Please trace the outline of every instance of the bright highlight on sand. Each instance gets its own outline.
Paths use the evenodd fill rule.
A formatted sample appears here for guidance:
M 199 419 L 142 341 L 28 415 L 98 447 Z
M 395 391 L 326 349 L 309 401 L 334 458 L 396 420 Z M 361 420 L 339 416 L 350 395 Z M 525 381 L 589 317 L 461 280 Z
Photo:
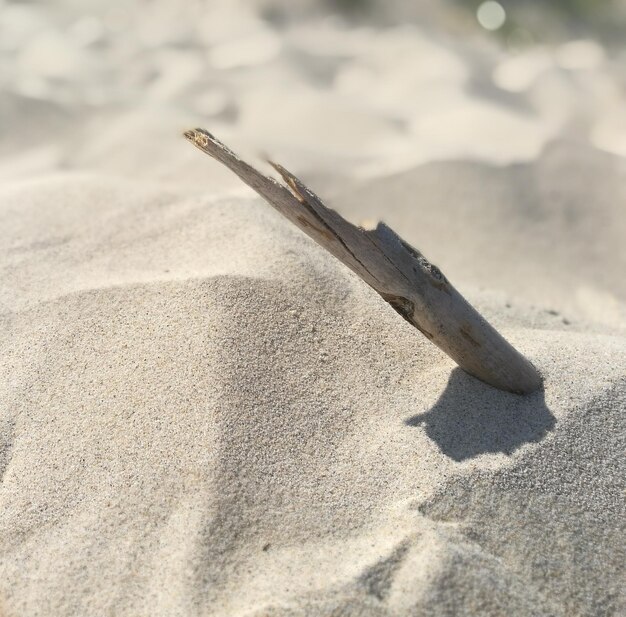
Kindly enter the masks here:
M 478 7 L 476 16 L 478 21 L 482 27 L 488 30 L 493 31 L 497 30 L 502 27 L 506 20 L 506 14 L 505 10 L 501 4 L 493 0 L 489 0 L 484 2 Z

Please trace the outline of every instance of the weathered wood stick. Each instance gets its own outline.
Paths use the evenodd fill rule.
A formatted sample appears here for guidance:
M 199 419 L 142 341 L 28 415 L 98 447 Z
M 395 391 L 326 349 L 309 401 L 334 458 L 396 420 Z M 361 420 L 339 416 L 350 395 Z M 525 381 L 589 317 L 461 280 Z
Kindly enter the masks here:
M 468 373 L 499 389 L 519 394 L 530 393 L 542 387 L 542 379 L 533 365 L 510 345 L 461 295 L 449 282 L 440 270 L 383 223 L 379 223 L 375 230 L 365 230 L 350 223 L 323 204 L 319 198 L 298 179 L 280 165 L 271 163 L 286 183 L 287 187 L 262 174 L 242 160 L 204 129 L 192 129 L 183 134 L 191 143 L 228 167 L 278 211 L 353 271 L 376 291 L 401 315 L 454 360 Z

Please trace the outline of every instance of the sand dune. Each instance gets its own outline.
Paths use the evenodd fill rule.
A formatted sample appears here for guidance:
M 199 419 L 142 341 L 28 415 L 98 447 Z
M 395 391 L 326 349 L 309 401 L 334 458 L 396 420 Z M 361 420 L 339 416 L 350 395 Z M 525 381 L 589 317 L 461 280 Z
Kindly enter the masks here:
M 5 604 L 19 613 L 192 613 L 233 614 L 359 612 L 390 614 L 419 610 L 426 614 L 516 611 L 532 614 L 616 609 L 620 537 L 621 417 L 626 361 L 622 337 L 585 334 L 551 314 L 540 327 L 532 313 L 509 324 L 505 306 L 477 292 L 472 296 L 546 376 L 546 392 L 524 398 L 498 392 L 464 375 L 359 280 L 256 199 L 215 199 L 156 195 L 148 189 L 90 178 L 63 176 L 14 189 L 3 227 L 22 242 L 4 253 L 22 293 L 10 289 L 3 318 L 3 397 L 6 414 L 3 473 L 3 571 Z M 65 219 L 50 204 L 61 203 Z M 94 211 L 95 194 L 104 204 Z

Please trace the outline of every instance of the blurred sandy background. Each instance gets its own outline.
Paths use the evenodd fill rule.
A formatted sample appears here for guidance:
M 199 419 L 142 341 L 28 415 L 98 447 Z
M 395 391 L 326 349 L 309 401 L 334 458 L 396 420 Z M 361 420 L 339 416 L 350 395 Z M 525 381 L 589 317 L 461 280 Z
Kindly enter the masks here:
M 337 2 L 167 2 L 2 2 L 0 13 L 1 108 L 0 177 L 13 180 L 63 170 L 87 171 L 213 191 L 241 188 L 237 180 L 185 146 L 178 133 L 189 126 L 203 125 L 251 159 L 270 154 L 306 179 L 337 208 L 357 221 L 384 217 L 437 262 L 476 285 L 488 281 L 532 302 L 542 300 L 583 316 L 599 318 L 598 303 L 609 322 L 621 311 L 599 288 L 606 284 L 623 301 L 621 274 L 626 266 L 622 245 L 624 231 L 614 216 L 623 207 L 614 196 L 623 184 L 623 157 L 626 153 L 624 6 L 621 2 L 510 3 L 349 1 Z M 379 189 L 376 200 L 355 200 L 353 182 L 394 176 Z M 390 197 L 399 182 L 401 192 L 415 191 L 415 207 Z M 503 278 L 490 267 L 505 252 L 512 268 Z M 428 229 L 417 235 L 407 220 L 432 216 Z M 487 244 L 463 232 L 471 224 L 491 235 Z M 468 257 L 485 251 L 487 272 L 480 272 Z M 399 174 L 427 163 L 420 171 L 407 185 Z M 476 199 L 490 212 L 484 216 L 471 210 Z M 525 260 L 528 251 L 539 253 L 544 259 Z M 443 204 L 455 214 L 436 216 Z M 551 202 L 546 213 L 536 206 L 541 201 Z M 461 171 L 452 162 L 472 162 Z M 497 232 L 507 226 L 513 237 Z M 590 214 L 590 201 L 601 210 Z M 604 268 L 593 266 L 597 256 Z
M 622 3 L 571 1 L 553 3 L 515 2 L 506 7 L 468 2 L 375 2 L 371 0 L 332 2 L 211 1 L 161 2 L 2 2 L 0 16 L 3 150 L 12 150 L 12 161 L 3 160 L 5 174 L 20 170 L 19 159 L 35 147 L 40 147 L 39 165 L 94 166 L 129 172 L 132 165 L 143 167 L 144 150 L 155 158 L 152 172 L 170 180 L 179 170 L 166 165 L 169 133 L 169 122 L 202 119 L 217 131 L 231 133 L 253 145 L 330 174 L 381 175 L 430 160 L 467 158 L 502 164 L 533 159 L 563 131 L 608 153 L 625 154 L 623 97 L 624 69 L 623 29 L 625 8 Z M 109 139 L 80 139 L 79 127 L 102 121 Z M 153 143 L 131 138 L 146 125 L 166 127 Z M 122 142 L 126 149 L 125 159 L 106 155 Z

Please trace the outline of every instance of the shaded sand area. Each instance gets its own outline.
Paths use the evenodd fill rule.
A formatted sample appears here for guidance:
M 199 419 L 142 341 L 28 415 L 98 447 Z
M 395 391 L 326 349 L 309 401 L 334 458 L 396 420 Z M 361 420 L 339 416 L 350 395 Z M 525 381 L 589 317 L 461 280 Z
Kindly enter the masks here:
M 597 43 L 584 41 L 509 53 L 475 33 L 459 40 L 431 27 L 358 25 L 325 16 L 269 15 L 254 3 L 216 2 L 181 15 L 176 3 L 162 2 L 115 12 L 97 1 L 84 15 L 69 1 L 56 6 L 0 4 L 3 31 L 0 166 L 0 615 L 197 615 L 236 616 L 349 615 L 620 615 L 626 611 L 625 576 L 626 197 L 623 66 Z M 186 144 L 179 132 L 203 124 L 252 159 L 263 149 L 305 179 L 335 208 L 355 223 L 382 218 L 440 266 L 453 283 L 544 374 L 546 390 L 524 398 L 499 392 L 467 376 L 364 284 L 211 160 Z

